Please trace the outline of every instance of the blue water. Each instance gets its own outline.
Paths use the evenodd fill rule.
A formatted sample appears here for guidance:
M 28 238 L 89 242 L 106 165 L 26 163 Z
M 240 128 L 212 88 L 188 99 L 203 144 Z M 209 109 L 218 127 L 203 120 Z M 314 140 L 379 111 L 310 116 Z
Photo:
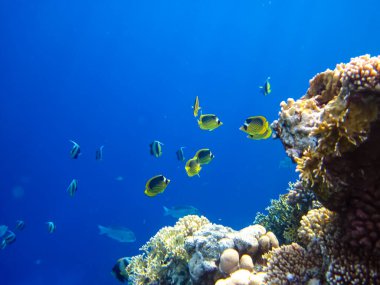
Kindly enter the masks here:
M 379 55 L 380 2 L 374 0 L 352 1 L 125 1 L 47 1 L 5 0 L 0 2 L 0 131 L 1 137 L 0 222 L 13 229 L 18 218 L 26 221 L 24 231 L 16 231 L 17 241 L 0 252 L 0 283 L 6 285 L 66 284 L 119 284 L 109 272 L 118 257 L 138 254 L 138 249 L 163 226 L 175 224 L 175 219 L 163 215 L 163 206 L 193 205 L 212 221 L 239 229 L 252 223 L 257 211 L 263 211 L 271 199 L 286 191 L 288 181 L 294 181 L 298 176 L 293 167 L 279 168 L 280 161 L 286 157 L 280 140 L 251 141 L 238 129 L 247 116 L 264 115 L 271 121 L 277 118 L 280 102 L 290 97 L 298 98 L 306 92 L 309 80 L 317 73 L 362 54 Z M 201 171 L 200 177 L 188 178 L 184 170 L 184 163 L 176 160 L 175 151 L 185 145 L 185 155 L 188 159 L 200 148 L 209 146 L 216 158 Z M 224 125 L 213 132 L 201 131 L 190 109 L 197 94 L 204 112 L 217 114 Z M 136 233 L 137 242 L 124 244 L 98 234 L 97 224 L 126 226 Z M 163 194 L 150 198 L 143 194 L 146 181 L 156 174 L 163 174 L 172 181 Z M 164 143 L 162 158 L 155 158 L 149 155 L 149 145 L 154 139 Z M 71 139 L 81 144 L 82 154 L 77 160 L 70 159 Z M 271 76 L 272 93 L 264 98 L 258 87 Z M 78 191 L 74 198 L 67 195 L 66 189 L 73 177 L 78 180 Z M 95 161 L 95 149 L 104 144 L 104 161 Z M 52 234 L 47 233 L 45 221 L 56 222 L 57 230 Z M 122 175 L 123 181 L 115 180 Z

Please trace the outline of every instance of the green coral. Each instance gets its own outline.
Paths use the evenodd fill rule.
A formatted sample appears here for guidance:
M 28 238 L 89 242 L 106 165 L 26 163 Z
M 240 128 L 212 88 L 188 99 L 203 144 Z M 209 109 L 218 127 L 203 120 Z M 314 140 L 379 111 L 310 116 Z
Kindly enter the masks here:
M 159 230 L 160 231 L 139 249 L 143 251 L 142 254 L 132 257 L 130 263 L 126 269 L 132 283 L 136 285 L 140 285 L 156 283 L 163 284 L 165 279 L 173 277 L 169 274 L 173 268 L 182 267 L 181 264 L 187 264 L 190 258 L 185 249 L 184 248 L 185 239 L 190 236 L 192 236 L 194 232 L 198 230 L 203 226 L 210 223 L 207 218 L 194 215 L 188 215 L 178 220 L 174 227 L 165 227 Z
M 272 199 L 270 206 L 266 208 L 268 214 L 266 215 L 260 212 L 257 213 L 253 224 L 259 224 L 263 226 L 268 230 L 273 232 L 276 236 L 280 243 L 284 243 L 289 244 L 298 240 L 297 234 L 297 230 L 300 225 L 300 221 L 302 216 L 306 214 L 310 207 L 309 208 L 310 201 L 305 201 L 305 203 L 289 203 L 289 194 L 281 194 L 278 200 Z M 295 186 L 299 182 L 293 183 L 289 182 L 289 191 L 294 191 Z

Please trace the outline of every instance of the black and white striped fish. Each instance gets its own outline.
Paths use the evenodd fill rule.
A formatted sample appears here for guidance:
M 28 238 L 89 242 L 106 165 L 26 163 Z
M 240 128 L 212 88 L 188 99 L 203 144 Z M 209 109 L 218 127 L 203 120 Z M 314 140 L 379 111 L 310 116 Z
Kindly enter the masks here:
M 163 143 L 160 142 L 156 140 L 154 141 L 150 144 L 150 154 L 158 158 L 159 157 L 162 155 L 162 149 Z
M 103 146 L 104 148 L 103 144 L 101 147 L 100 145 L 100 148 L 96 150 L 96 154 L 95 156 L 96 160 L 102 160 L 103 156 Z
M 46 223 L 48 227 L 48 232 L 51 233 L 55 232 L 56 228 L 56 226 L 54 222 L 50 221 L 48 222 L 46 222 Z
M 76 179 L 73 179 L 67 189 L 67 191 L 72 198 L 75 194 L 77 190 L 78 184 L 78 183 Z
M 73 146 L 70 152 L 70 154 L 71 158 L 76 159 L 77 159 L 81 152 L 81 150 L 79 144 L 71 140 L 69 141 L 73 143 Z

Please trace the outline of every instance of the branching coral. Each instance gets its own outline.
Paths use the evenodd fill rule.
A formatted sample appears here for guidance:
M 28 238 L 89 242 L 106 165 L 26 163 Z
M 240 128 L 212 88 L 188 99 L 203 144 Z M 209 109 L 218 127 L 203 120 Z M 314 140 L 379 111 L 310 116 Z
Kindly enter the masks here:
M 135 285 L 150 284 L 154 282 L 162 282 L 163 279 L 167 277 L 166 273 L 174 268 L 178 268 L 182 264 L 186 264 L 190 258 L 184 248 L 185 239 L 203 226 L 210 223 L 206 218 L 193 215 L 189 215 L 182 218 L 176 223 L 174 227 L 164 227 L 140 249 L 145 252 L 143 254 L 132 257 L 130 263 L 126 269 L 131 280 Z
M 293 243 L 289 245 L 285 245 L 273 250 L 264 256 L 268 261 L 266 270 L 267 274 L 264 280 L 268 285 L 275 284 L 306 284 L 306 282 L 317 277 L 319 278 L 321 264 L 321 260 L 313 258 L 307 251 L 296 243 Z
M 279 200 L 271 200 L 271 205 L 266 208 L 269 214 L 265 215 L 262 213 L 257 213 L 254 223 L 263 225 L 267 229 L 274 233 L 281 243 L 291 243 L 297 241 L 297 230 L 300 224 L 300 218 L 308 212 L 314 205 L 315 198 L 312 192 L 305 190 L 300 181 L 295 182 L 297 183 L 289 183 L 289 194 L 280 195 Z

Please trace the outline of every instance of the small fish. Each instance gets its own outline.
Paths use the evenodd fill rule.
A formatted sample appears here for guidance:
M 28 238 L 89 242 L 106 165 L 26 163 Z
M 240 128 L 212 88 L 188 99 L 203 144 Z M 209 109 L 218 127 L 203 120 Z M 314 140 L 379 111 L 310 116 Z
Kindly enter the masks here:
M 212 153 L 210 149 L 205 148 L 197 151 L 194 157 L 195 158 L 197 158 L 200 165 L 208 164 L 209 163 L 213 160 L 215 156 Z
M 15 242 L 16 238 L 16 236 L 12 231 L 8 230 L 6 234 L 5 234 L 3 238 L 8 246 L 10 244 L 14 242 Z
M 4 225 L 0 225 L 0 237 L 1 237 L 7 232 L 8 228 L 8 226 Z
M 96 152 L 95 156 L 96 160 L 102 160 L 103 154 L 103 146 L 104 148 L 103 144 L 101 147 L 100 145 L 100 148 L 96 150 Z
M 78 144 L 75 142 L 71 140 L 69 141 L 73 143 L 73 146 L 70 152 L 70 154 L 71 158 L 76 159 L 77 159 L 81 152 L 79 144 Z
M 164 192 L 164 191 L 170 182 L 171 181 L 164 176 L 162 175 L 157 175 L 148 180 L 146 184 L 144 193 L 148 196 L 151 197 L 153 197 L 160 193 Z
M 71 197 L 73 197 L 77 191 L 78 183 L 76 179 L 73 179 L 67 189 L 67 191 Z
M 48 228 L 48 232 L 50 233 L 54 233 L 56 230 L 56 224 L 55 226 L 54 222 L 48 221 L 50 222 L 46 222 Z
M 272 130 L 266 118 L 262 116 L 254 116 L 247 118 L 244 123 L 239 129 L 240 130 L 248 134 L 248 138 L 256 140 L 265 139 L 269 138 L 272 134 Z
M 161 156 L 162 154 L 162 147 L 164 144 L 156 140 L 154 141 L 150 144 L 150 154 L 156 157 L 157 158 Z
M 23 230 L 25 227 L 25 222 L 22 220 L 17 220 L 16 223 L 16 229 L 19 230 Z
M 107 227 L 100 225 L 98 225 L 100 235 L 105 235 L 112 239 L 116 240 L 120 242 L 132 242 L 136 241 L 136 238 L 134 232 L 129 229 L 124 227 L 117 226 L 111 227 L 113 226 Z
M 180 149 L 176 151 L 177 159 L 180 161 L 184 161 L 185 159 L 183 149 L 185 147 L 180 147 Z
M 213 114 L 203 114 L 205 115 L 201 115 L 198 121 L 198 126 L 199 124 L 200 129 L 205 130 L 211 131 L 219 127 L 223 124 L 217 116 Z
M 198 209 L 192 206 L 185 205 L 183 206 L 174 206 L 170 208 L 170 209 L 164 206 L 164 216 L 170 216 L 174 218 L 180 218 L 187 215 L 198 215 L 199 213 Z
M 125 257 L 118 259 L 115 265 L 113 266 L 112 271 L 113 274 L 117 280 L 123 283 L 128 281 L 128 274 L 126 270 L 126 268 L 129 264 L 131 260 L 131 258 L 129 257 Z
M 198 112 L 202 109 L 201 108 L 199 104 L 199 100 L 198 96 L 196 96 L 194 104 L 192 107 L 193 109 L 193 113 L 194 117 L 197 117 L 198 116 Z
M 261 89 L 262 89 L 263 94 L 266 96 L 271 93 L 271 86 L 269 81 L 270 79 L 270 77 L 268 77 L 265 82 L 264 85 L 259 87 Z
M 3 237 L 0 244 L 0 249 L 4 249 L 5 248 L 10 244 L 16 241 L 16 236 L 12 231 L 8 230 L 3 234 Z
M 193 158 L 188 160 L 185 166 L 185 169 L 188 176 L 191 177 L 197 175 L 199 176 L 199 172 L 200 172 L 202 168 L 199 162 L 198 158 L 194 157 Z
M 264 116 L 253 116 L 246 119 L 243 125 L 239 128 L 240 130 L 249 134 L 260 135 L 266 132 L 266 131 L 269 127 L 269 124 L 267 120 Z

